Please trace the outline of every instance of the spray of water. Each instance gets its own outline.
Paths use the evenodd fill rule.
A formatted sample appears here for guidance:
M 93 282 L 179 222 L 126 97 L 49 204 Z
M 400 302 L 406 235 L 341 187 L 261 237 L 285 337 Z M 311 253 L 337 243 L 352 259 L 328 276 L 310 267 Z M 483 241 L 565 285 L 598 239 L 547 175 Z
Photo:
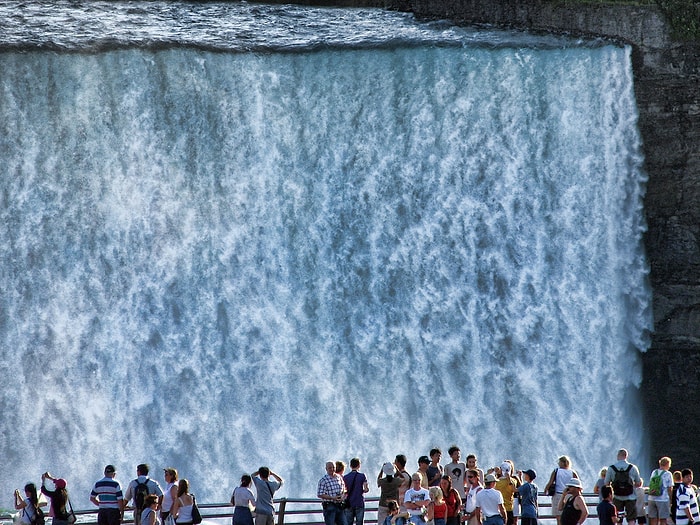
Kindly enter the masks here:
M 312 496 L 326 459 L 361 457 L 370 476 L 397 453 L 407 453 L 411 464 L 431 447 L 457 443 L 487 466 L 510 456 L 519 466 L 547 470 L 565 452 L 588 483 L 621 445 L 645 458 L 639 399 L 640 359 L 651 324 L 645 262 L 641 243 L 643 175 L 628 48 L 549 49 L 426 47 L 407 49 L 327 50 L 307 53 L 235 54 L 191 50 L 128 50 L 81 55 L 41 52 L 0 54 L 0 147 L 4 176 L 0 178 L 0 364 L 3 381 L 0 485 L 10 489 L 48 469 L 69 479 L 77 508 L 87 507 L 88 489 L 107 463 L 116 463 L 122 483 L 133 477 L 136 463 L 178 467 L 202 499 L 225 501 L 240 474 L 267 464 L 288 479 L 286 496 Z

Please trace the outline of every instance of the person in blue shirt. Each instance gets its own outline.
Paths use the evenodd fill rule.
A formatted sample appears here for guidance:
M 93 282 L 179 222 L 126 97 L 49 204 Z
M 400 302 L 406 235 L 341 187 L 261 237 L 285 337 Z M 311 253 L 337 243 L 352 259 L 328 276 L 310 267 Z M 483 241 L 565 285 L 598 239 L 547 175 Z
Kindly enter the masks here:
M 617 509 L 613 503 L 613 492 L 612 487 L 608 485 L 605 485 L 600 488 L 600 496 L 603 500 L 596 507 L 600 525 L 618 525 L 618 516 Z
M 537 501 L 538 487 L 533 483 L 537 475 L 533 469 L 529 469 L 523 472 L 524 483 L 517 489 L 520 497 L 521 525 L 537 525 L 538 511 L 538 499 Z

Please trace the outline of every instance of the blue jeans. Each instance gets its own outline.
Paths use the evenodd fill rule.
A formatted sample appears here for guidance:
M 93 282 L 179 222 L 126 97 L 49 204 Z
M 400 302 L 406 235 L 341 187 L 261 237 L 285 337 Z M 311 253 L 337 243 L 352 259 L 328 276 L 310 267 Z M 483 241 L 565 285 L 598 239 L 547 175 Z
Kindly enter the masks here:
M 499 515 L 496 515 L 488 517 L 483 521 L 483 525 L 504 525 L 504 521 L 502 517 Z
M 345 525 L 353 525 L 355 519 L 357 525 L 364 525 L 364 507 L 349 507 L 344 510 L 346 520 Z
M 337 503 L 328 502 L 323 504 L 323 513 L 324 521 L 325 525 L 344 525 L 345 519 L 344 511 L 340 507 Z

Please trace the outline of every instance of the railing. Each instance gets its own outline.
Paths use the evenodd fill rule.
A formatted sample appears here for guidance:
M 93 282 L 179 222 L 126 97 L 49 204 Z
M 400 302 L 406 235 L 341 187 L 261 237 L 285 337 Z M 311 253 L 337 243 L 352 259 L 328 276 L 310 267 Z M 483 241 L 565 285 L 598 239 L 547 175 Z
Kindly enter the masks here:
M 321 502 L 316 498 L 305 499 L 299 498 L 283 498 L 274 500 L 277 509 L 276 520 L 277 525 L 323 525 L 323 520 Z M 233 514 L 233 507 L 228 503 L 197 503 L 204 520 L 219 524 L 224 520 L 230 520 Z M 548 522 L 548 525 L 553 525 L 554 519 L 552 512 L 550 497 L 540 493 L 538 500 L 539 504 L 539 520 Z M 377 523 L 377 517 L 378 497 L 365 497 L 365 523 L 372 525 Z M 88 510 L 76 510 L 75 512 L 78 517 L 78 525 L 97 525 L 97 508 Z M 597 518 L 596 511 L 598 495 L 590 493 L 582 494 L 589 510 L 589 519 Z M 10 525 L 12 521 L 12 515 L 2 515 L 0 519 L 0 525 Z M 128 510 L 125 514 L 124 524 L 133 524 L 133 512 Z

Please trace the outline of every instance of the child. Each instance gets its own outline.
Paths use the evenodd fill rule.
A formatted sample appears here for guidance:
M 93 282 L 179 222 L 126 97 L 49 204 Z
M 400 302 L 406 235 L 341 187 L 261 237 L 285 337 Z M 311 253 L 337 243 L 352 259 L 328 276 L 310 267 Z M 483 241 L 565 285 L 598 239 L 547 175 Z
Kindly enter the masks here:
M 431 502 L 428 508 L 427 517 L 429 522 L 433 520 L 434 525 L 446 525 L 447 505 L 444 499 L 443 493 L 441 487 L 431 487 L 429 490 Z
M 141 525 L 160 525 L 160 522 L 157 511 L 158 503 L 158 497 L 154 494 L 148 494 L 144 499 L 144 508 L 141 514 Z
M 618 521 L 618 516 L 616 507 L 612 504 L 613 496 L 613 492 L 612 487 L 608 485 L 605 485 L 600 488 L 600 494 L 602 501 L 597 506 L 597 514 L 599 519 L 600 525 L 617 525 Z
M 537 475 L 533 469 L 529 469 L 523 472 L 525 483 L 518 487 L 518 493 L 521 500 L 521 525 L 537 525 L 538 509 L 538 502 L 537 498 L 538 492 L 538 488 L 534 481 Z
M 600 490 L 605 484 L 605 480 L 607 472 L 607 468 L 602 468 L 600 471 L 598 481 L 597 479 L 596 483 L 593 488 L 593 492 L 599 496 L 599 502 L 604 500 L 600 491 Z
M 401 514 L 399 511 L 399 506 L 397 500 L 388 500 L 387 503 L 388 514 L 384 521 L 384 525 L 405 525 L 408 517 L 408 513 Z
M 645 488 L 643 485 L 643 479 L 640 479 L 642 486 L 634 488 L 637 497 L 636 502 L 637 525 L 646 525 L 646 513 Z

